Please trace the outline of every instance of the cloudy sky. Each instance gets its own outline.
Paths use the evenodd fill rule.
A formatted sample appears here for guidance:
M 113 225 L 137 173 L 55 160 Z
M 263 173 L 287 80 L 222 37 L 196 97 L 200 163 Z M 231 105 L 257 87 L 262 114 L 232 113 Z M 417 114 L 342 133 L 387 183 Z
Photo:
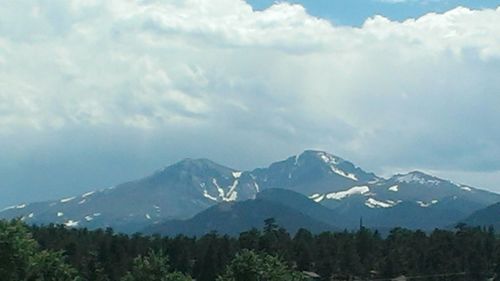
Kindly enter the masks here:
M 305 0 L 292 3 L 254 0 L 249 3 L 239 0 L 17 0 L 4 2 L 0 11 L 0 207 L 15 203 L 61 197 L 108 186 L 139 177 L 186 157 L 205 157 L 240 170 L 262 166 L 310 148 L 325 150 L 350 160 L 367 170 L 387 176 L 392 173 L 420 169 L 460 182 L 500 192 L 500 7 L 500 1 L 365 0 L 349 1 Z

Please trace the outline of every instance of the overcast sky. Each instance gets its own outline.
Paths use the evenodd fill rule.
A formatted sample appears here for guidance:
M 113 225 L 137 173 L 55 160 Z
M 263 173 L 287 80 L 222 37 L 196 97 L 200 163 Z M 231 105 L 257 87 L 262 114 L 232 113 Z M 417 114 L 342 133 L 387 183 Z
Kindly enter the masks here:
M 367 170 L 385 175 L 419 169 L 474 186 L 500 191 L 500 10 L 498 1 L 355 1 L 363 12 L 355 13 L 354 6 L 337 4 L 346 1 L 318 2 L 305 1 L 300 5 L 255 0 L 254 7 L 241 0 L 50 0 L 16 0 L 3 3 L 0 13 L 0 207 L 16 203 L 61 197 L 116 184 L 143 176 L 186 157 L 205 157 L 238 169 L 260 167 L 310 148 L 325 150 L 350 160 Z

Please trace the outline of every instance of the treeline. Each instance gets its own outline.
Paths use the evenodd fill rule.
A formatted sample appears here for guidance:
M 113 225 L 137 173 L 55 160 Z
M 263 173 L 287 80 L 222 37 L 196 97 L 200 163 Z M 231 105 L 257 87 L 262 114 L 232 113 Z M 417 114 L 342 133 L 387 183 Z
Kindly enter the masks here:
M 267 220 L 265 228 L 261 230 L 255 229 L 242 233 L 236 238 L 213 233 L 197 238 L 183 236 L 167 237 L 117 234 L 110 229 L 104 230 L 68 229 L 62 226 L 27 227 L 18 222 L 0 223 L 0 279 L 16 265 L 4 263 L 6 253 L 16 247 L 23 249 L 23 245 L 9 246 L 13 234 L 3 235 L 15 226 L 17 233 L 25 238 L 31 237 L 37 245 L 31 245 L 31 256 L 35 251 L 54 255 L 54 263 L 68 265 L 58 271 L 81 279 L 5 279 L 10 280 L 89 280 L 104 281 L 153 280 L 145 276 L 157 274 L 168 277 L 159 280 L 235 281 L 258 280 L 303 280 L 297 273 L 305 271 L 317 273 L 324 280 L 367 280 L 393 278 L 401 275 L 410 276 L 429 276 L 418 280 L 472 280 L 479 281 L 500 276 L 500 242 L 493 229 L 475 228 L 459 225 L 453 231 L 436 230 L 429 234 L 398 228 L 392 230 L 387 237 L 382 237 L 378 232 L 363 228 L 355 232 L 322 233 L 315 235 L 303 229 L 292 235 L 275 224 L 273 220 Z M 257 280 L 252 274 L 268 275 Z

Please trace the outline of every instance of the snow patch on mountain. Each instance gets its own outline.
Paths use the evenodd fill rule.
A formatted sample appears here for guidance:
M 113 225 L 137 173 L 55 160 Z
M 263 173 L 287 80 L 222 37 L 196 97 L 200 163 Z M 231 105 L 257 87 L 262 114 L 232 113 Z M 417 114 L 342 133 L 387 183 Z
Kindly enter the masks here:
M 85 193 L 82 195 L 80 196 L 83 198 L 89 197 L 90 196 L 94 194 L 95 192 L 96 191 L 92 191 Z
M 68 197 L 70 198 L 65 198 L 60 200 L 61 203 L 66 203 L 71 201 L 75 199 L 77 197 Z
M 330 168 L 333 172 L 344 177 L 354 180 L 354 181 L 358 181 L 357 177 L 353 174 L 351 173 L 347 173 L 343 171 L 332 165 L 331 164 Z
M 236 195 L 237 196 L 237 194 L 236 189 L 239 183 L 238 179 L 237 181 L 236 179 L 230 187 L 226 197 L 229 201 L 233 201 L 236 200 L 237 197 L 234 197 Z M 235 199 L 230 199 L 233 198 Z
M 325 197 L 325 195 L 323 194 L 313 194 L 313 195 L 309 197 L 309 198 L 318 203 L 322 201 Z
M 214 178 L 213 177 L 212 182 L 217 189 L 219 194 L 219 198 L 223 201 L 229 202 L 232 201 L 236 201 L 238 197 L 238 193 L 236 189 L 239 183 L 239 180 L 237 179 L 233 182 L 231 186 L 228 187 L 229 189 L 227 193 L 224 190 L 218 183 L 216 179 Z M 208 192 L 203 194 L 205 197 L 211 199 L 216 197 L 214 197 L 208 194 Z
M 315 199 L 321 196 L 321 194 L 316 193 L 310 196 L 308 197 L 311 199 Z
M 242 174 L 242 172 L 240 171 L 236 172 L 232 172 L 233 177 L 236 179 L 240 178 Z
M 472 192 L 472 188 L 471 188 L 467 186 L 462 185 L 461 187 L 460 185 L 460 189 L 464 191 L 471 192 Z
M 365 205 L 370 208 L 389 208 L 395 206 L 397 203 L 393 201 L 389 200 L 385 201 L 386 202 L 379 201 L 373 198 L 370 198 L 365 201 Z
M 204 197 L 205 197 L 211 200 L 216 201 L 217 201 L 217 198 L 210 195 L 206 189 L 204 191 L 204 195 L 203 193 Z
M 213 185 L 215 186 L 218 191 L 219 195 L 219 197 L 223 198 L 224 197 L 224 193 L 225 193 L 223 189 L 223 188 L 220 187 L 216 179 L 214 177 L 212 180 Z
M 326 195 L 327 200 L 328 199 L 341 200 L 347 197 L 349 197 L 353 195 L 363 195 L 369 192 L 370 192 L 370 188 L 367 186 L 356 186 L 347 190 L 338 192 L 330 193 Z
M 336 165 L 340 163 L 340 159 L 339 159 L 334 156 L 324 152 L 317 152 L 317 156 L 321 158 L 324 163 L 329 165 L 330 170 L 335 173 L 343 177 L 348 178 L 355 181 L 358 181 L 357 176 L 351 173 L 348 173 L 338 168 Z
M 16 205 L 7 207 L 1 210 L 0 212 L 1 212 L 13 209 L 23 209 L 27 207 L 27 204 L 19 204 L 21 205 Z
M 396 181 L 402 183 L 417 183 L 423 185 L 427 184 L 430 185 L 438 185 L 443 182 L 442 180 L 428 176 L 418 172 L 414 172 L 404 175 L 399 175 L 396 177 Z
M 77 227 L 79 225 L 79 221 L 68 220 L 68 221 L 63 224 L 67 227 Z
M 223 200 L 227 202 L 236 201 L 237 199 L 238 193 L 235 191 L 233 191 L 228 193 L 227 198 L 226 196 Z
M 440 201 L 436 200 L 433 200 L 429 202 L 417 201 L 415 202 L 421 207 L 426 208 L 430 206 L 438 203 Z
M 339 160 L 335 157 L 334 156 L 324 152 L 318 152 L 317 155 L 327 164 L 338 164 L 339 162 Z
M 399 190 L 399 186 L 397 185 L 396 185 L 389 187 L 388 190 L 394 192 L 398 192 Z
M 313 200 L 316 202 L 321 202 L 325 197 L 325 195 L 321 195 L 321 196 Z

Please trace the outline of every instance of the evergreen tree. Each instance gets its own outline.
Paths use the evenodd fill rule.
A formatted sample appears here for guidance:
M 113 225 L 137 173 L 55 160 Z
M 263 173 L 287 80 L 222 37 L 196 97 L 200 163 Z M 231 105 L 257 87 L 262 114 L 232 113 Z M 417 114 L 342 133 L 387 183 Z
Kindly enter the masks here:
M 197 265 L 197 270 L 198 274 L 196 276 L 196 280 L 203 281 L 210 281 L 214 280 L 217 276 L 217 254 L 214 248 L 214 244 L 209 244 L 207 249 L 204 254 L 199 261 L 200 261 Z
M 300 273 L 291 270 L 281 261 L 276 257 L 265 254 L 260 255 L 250 250 L 244 250 L 238 254 L 231 262 L 224 273 L 216 281 L 280 281 L 286 280 L 289 281 L 300 281 L 304 279 Z
M 100 263 L 97 259 L 97 254 L 94 252 L 89 252 L 87 260 L 85 260 L 86 265 L 84 269 L 82 269 L 82 275 L 84 279 L 91 281 L 110 281 L 108 276 L 106 274 L 104 269 Z
M 274 272 L 292 272 L 291 269 L 314 271 L 322 276 L 322 280 L 357 278 L 366 279 L 373 274 L 377 275 L 375 279 L 384 278 L 390 279 L 400 275 L 428 275 L 446 273 L 460 273 L 448 278 L 428 278 L 429 281 L 446 280 L 460 281 L 471 280 L 479 281 L 494 277 L 500 281 L 500 241 L 491 228 L 473 228 L 462 225 L 453 230 L 436 230 L 429 234 L 399 228 L 392 231 L 384 240 L 375 232 L 362 228 L 358 231 L 337 233 L 327 232 L 315 235 L 306 230 L 299 230 L 293 239 L 273 221 L 269 220 L 264 231 L 251 230 L 235 238 L 211 233 L 198 238 L 180 236 L 173 238 L 156 236 L 128 235 L 114 233 L 111 229 L 90 231 L 83 229 L 69 229 L 63 226 L 53 225 L 38 227 L 29 227 L 18 221 L 0 223 L 0 280 L 31 281 L 81 280 L 86 281 L 153 280 L 189 280 L 188 275 L 195 276 L 197 280 L 214 280 L 215 276 L 231 278 L 228 272 L 253 273 L 253 278 L 262 278 L 269 264 L 279 263 Z M 235 255 L 242 252 L 252 250 L 256 261 L 236 266 Z M 251 271 L 257 268 L 261 271 Z
M 339 271 L 338 264 L 338 259 L 336 254 L 338 253 L 337 246 L 335 242 L 335 236 L 331 233 L 322 233 L 316 237 L 315 246 L 317 253 L 315 259 L 315 270 L 321 277 L 322 275 L 322 280 L 329 280 L 333 273 Z
M 313 259 L 313 248 L 314 242 L 313 244 L 314 239 L 312 233 L 304 229 L 300 229 L 296 234 L 293 240 L 293 255 L 296 262 L 297 269 L 301 271 L 307 271 L 311 270 Z
M 77 271 L 69 265 L 65 263 L 62 252 L 41 251 L 33 255 L 27 269 L 27 274 L 26 281 L 67 281 L 82 280 L 79 278 L 77 278 Z
M 15 220 L 10 222 L 0 221 L 0 275 L 3 280 L 30 281 L 43 281 L 47 280 L 68 281 L 77 280 L 77 271 L 65 262 L 61 252 L 48 251 L 39 249 L 37 242 L 33 239 L 26 226 L 19 221 Z
M 170 269 L 168 262 L 168 257 L 161 252 L 156 253 L 151 251 L 145 256 L 139 256 L 134 260 L 132 270 L 125 275 L 122 279 L 122 281 L 190 281 L 190 278 L 178 272 L 169 273 Z
M 254 228 L 249 231 L 244 232 L 239 235 L 239 239 L 238 240 L 240 249 L 258 250 L 259 248 L 259 243 L 261 235 L 261 232 L 257 229 Z
M 354 276 L 358 276 L 362 271 L 360 260 L 356 249 L 355 240 L 352 235 L 347 233 L 343 233 L 343 234 L 339 236 L 341 244 L 340 249 L 340 268 L 341 272 Z

